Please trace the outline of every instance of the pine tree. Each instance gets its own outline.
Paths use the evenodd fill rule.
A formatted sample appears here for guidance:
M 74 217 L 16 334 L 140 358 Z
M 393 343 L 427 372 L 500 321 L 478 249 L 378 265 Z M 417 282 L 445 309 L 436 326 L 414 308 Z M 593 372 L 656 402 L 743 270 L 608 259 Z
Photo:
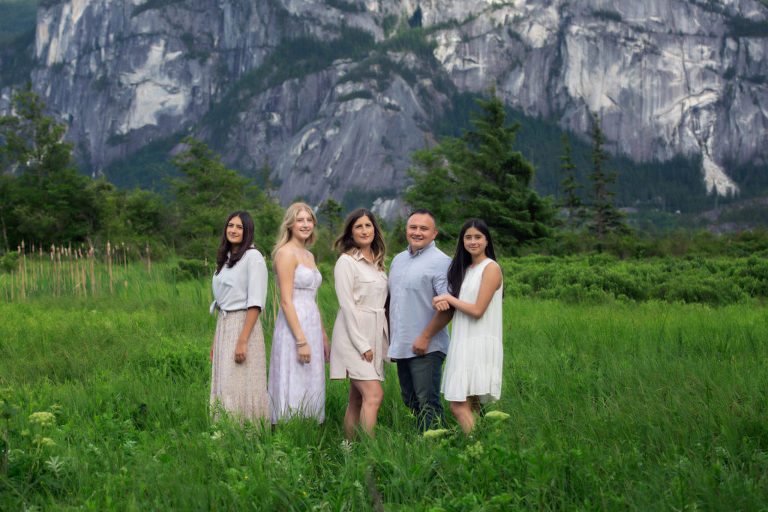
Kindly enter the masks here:
M 616 208 L 613 201 L 615 194 L 611 188 L 617 179 L 617 172 L 604 169 L 604 163 L 609 157 L 603 149 L 605 138 L 600 127 L 600 123 L 597 113 L 593 113 L 593 123 L 590 135 L 593 141 L 593 147 L 591 155 L 593 168 L 589 176 L 592 186 L 590 197 L 591 201 L 590 208 L 591 220 L 589 228 L 597 237 L 599 242 L 603 241 L 608 233 L 628 230 L 624 220 L 625 216 Z
M 570 145 L 568 139 L 567 134 L 563 134 L 562 138 L 564 154 L 560 158 L 561 162 L 560 171 L 566 176 L 560 184 L 563 192 L 563 197 L 558 201 L 558 205 L 568 211 L 568 217 L 566 223 L 572 233 L 585 221 L 584 203 L 578 192 L 585 187 L 576 181 L 575 172 L 577 169 L 573 161 Z
M 438 147 L 417 152 L 412 156 L 420 168 L 409 173 L 415 182 L 405 193 L 405 202 L 413 207 L 423 206 L 431 209 L 437 216 L 444 234 L 456 236 L 460 226 L 468 217 L 484 218 L 497 237 L 499 244 L 511 249 L 530 241 L 550 236 L 550 228 L 554 221 L 554 211 L 549 200 L 542 200 L 531 187 L 534 168 L 514 147 L 514 139 L 520 124 L 507 126 L 504 106 L 492 87 L 490 100 L 477 100 L 483 110 L 470 121 L 473 127 L 460 138 L 449 138 Z
M 318 216 L 321 222 L 325 221 L 327 227 L 330 233 L 336 233 L 341 226 L 343 219 L 343 207 L 338 202 L 331 198 L 327 198 L 318 208 Z

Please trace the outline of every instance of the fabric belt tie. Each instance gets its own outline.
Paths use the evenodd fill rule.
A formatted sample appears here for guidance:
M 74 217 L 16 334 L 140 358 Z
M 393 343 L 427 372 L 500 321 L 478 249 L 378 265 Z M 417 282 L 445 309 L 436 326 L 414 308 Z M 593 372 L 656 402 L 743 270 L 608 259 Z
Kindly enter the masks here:
M 229 311 L 221 309 L 216 301 L 214 300 L 211 304 L 209 308 L 209 313 L 214 316 L 215 312 L 215 311 L 219 311 L 219 314 L 221 318 L 226 318 L 227 314 L 236 311 L 241 311 L 239 310 L 233 310 Z
M 386 316 L 385 309 L 381 308 L 372 308 L 360 305 L 354 306 L 361 311 L 368 312 L 375 314 L 375 339 L 373 340 L 374 364 L 375 371 L 380 378 L 384 379 L 384 361 L 390 362 L 386 355 L 389 347 L 388 332 L 388 324 L 386 320 Z M 376 357 L 377 353 L 380 357 Z

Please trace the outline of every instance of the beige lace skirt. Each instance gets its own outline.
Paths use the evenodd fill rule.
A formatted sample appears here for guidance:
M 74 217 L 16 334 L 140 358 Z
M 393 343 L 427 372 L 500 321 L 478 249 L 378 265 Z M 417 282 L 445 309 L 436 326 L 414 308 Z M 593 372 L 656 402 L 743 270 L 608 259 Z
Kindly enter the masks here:
M 216 419 L 222 410 L 241 421 L 246 419 L 258 424 L 263 420 L 269 422 L 270 414 L 267 386 L 267 377 L 264 339 L 260 318 L 256 322 L 249 338 L 245 362 L 239 364 L 234 361 L 235 348 L 246 318 L 246 310 L 227 313 L 219 313 L 214 337 L 210 401 L 211 413 Z

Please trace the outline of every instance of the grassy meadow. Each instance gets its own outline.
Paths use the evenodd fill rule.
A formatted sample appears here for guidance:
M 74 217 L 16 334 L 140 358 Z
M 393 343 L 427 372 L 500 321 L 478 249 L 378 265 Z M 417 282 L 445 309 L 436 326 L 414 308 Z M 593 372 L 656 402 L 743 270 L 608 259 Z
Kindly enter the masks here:
M 0 510 L 574 510 L 766 510 L 768 504 L 768 322 L 762 293 L 730 293 L 731 300 L 694 301 L 696 294 L 663 296 L 649 291 L 659 283 L 633 294 L 600 291 L 595 283 L 564 284 L 565 275 L 589 276 L 581 262 L 504 261 L 509 286 L 504 305 L 505 339 L 505 378 L 501 401 L 491 407 L 510 414 L 507 420 L 483 419 L 468 439 L 452 421 L 453 430 L 440 438 L 422 438 L 415 433 L 415 421 L 401 403 L 395 368 L 389 366 L 376 437 L 346 445 L 341 427 L 348 389 L 346 382 L 329 381 L 325 424 L 298 420 L 270 430 L 211 420 L 207 409 L 210 373 L 208 354 L 216 320 L 207 314 L 211 296 L 208 279 L 187 279 L 173 262 L 153 264 L 125 261 L 109 269 L 103 261 L 56 273 L 41 258 L 39 271 L 29 270 L 23 298 L 15 287 L 22 275 L 0 274 L 0 499 Z M 337 307 L 327 264 L 319 299 L 326 329 L 330 331 Z M 664 270 L 600 261 L 606 275 L 662 275 Z M 274 292 L 263 317 L 268 346 L 274 319 Z M 674 279 L 685 279 L 686 265 L 673 268 Z M 558 286 L 566 290 L 562 296 L 541 294 Z M 546 263 L 552 271 L 535 271 Z

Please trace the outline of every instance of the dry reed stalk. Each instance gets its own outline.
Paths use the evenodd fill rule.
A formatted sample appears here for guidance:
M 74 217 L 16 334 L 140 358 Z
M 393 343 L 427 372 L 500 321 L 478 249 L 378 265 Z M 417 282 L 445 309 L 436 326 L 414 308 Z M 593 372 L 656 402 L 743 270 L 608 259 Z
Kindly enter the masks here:
M 75 286 L 75 279 L 74 266 L 72 256 L 71 242 L 67 248 L 67 255 L 69 270 L 70 278 L 73 289 Z
M 22 283 L 22 297 L 25 298 L 27 286 L 28 286 L 28 281 L 26 259 L 25 243 L 22 239 L 21 246 L 21 261 Z
M 39 256 L 38 263 L 38 269 L 37 278 L 39 285 L 38 289 L 42 289 L 43 273 L 43 255 L 42 246 L 39 246 L 38 249 Z
M 86 276 L 85 267 L 86 263 L 85 262 L 81 257 L 80 262 L 80 267 L 79 265 L 80 273 L 80 279 L 81 277 L 83 296 L 87 298 L 87 283 Z
M 56 250 L 56 268 L 57 266 L 56 275 L 57 276 L 56 283 L 56 296 L 60 296 L 62 292 L 63 284 L 63 269 L 61 256 L 62 248 L 58 247 Z
M 51 245 L 51 254 L 50 252 L 51 263 L 49 273 L 49 280 L 48 280 L 51 293 L 54 293 L 55 287 L 55 249 L 54 245 Z
M 125 242 L 121 242 L 121 246 L 123 251 L 123 262 L 124 276 L 123 274 L 124 282 L 124 288 L 127 289 L 128 287 L 128 282 L 126 276 L 128 275 L 127 268 L 127 255 Z
M 25 300 L 26 296 L 25 295 L 25 282 L 23 270 L 23 257 L 18 262 L 17 271 L 19 274 L 18 280 L 20 288 L 21 300 Z M 23 254 L 22 252 L 23 240 L 22 242 L 22 246 L 17 246 L 17 250 L 19 254 Z
M 148 275 L 152 276 L 151 275 L 151 262 L 150 249 L 147 241 L 146 243 L 145 241 L 145 248 L 147 259 L 147 265 Z
M 88 258 L 90 266 L 91 286 L 91 294 L 94 295 L 96 294 L 96 284 L 94 266 L 94 249 L 91 244 L 88 254 Z
M 113 294 L 113 286 L 112 279 L 113 281 L 112 265 L 112 261 L 111 246 L 109 240 L 107 243 L 107 256 L 108 268 L 109 282 L 110 294 Z

